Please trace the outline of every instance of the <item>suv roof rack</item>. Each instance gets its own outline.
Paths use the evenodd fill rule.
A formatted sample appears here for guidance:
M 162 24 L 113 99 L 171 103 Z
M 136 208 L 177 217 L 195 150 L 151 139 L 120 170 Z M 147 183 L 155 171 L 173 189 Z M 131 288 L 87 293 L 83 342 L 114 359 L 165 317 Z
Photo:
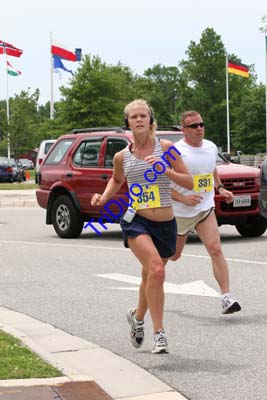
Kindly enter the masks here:
M 75 134 L 82 133 L 98 132 L 113 131 L 120 133 L 125 133 L 125 131 L 123 128 L 119 127 L 97 127 L 93 128 L 89 127 L 91 128 L 87 128 L 75 129 L 71 130 L 71 133 Z
M 163 130 L 175 131 L 179 131 L 183 130 L 180 128 L 182 127 L 178 125 L 174 125 L 172 126 L 159 126 L 158 125 L 157 130 L 161 130 L 165 131 Z

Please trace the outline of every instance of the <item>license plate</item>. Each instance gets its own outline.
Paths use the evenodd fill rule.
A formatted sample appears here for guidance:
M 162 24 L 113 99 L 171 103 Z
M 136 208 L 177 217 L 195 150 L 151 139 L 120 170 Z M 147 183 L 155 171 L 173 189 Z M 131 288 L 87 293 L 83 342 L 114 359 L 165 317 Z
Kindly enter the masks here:
M 251 205 L 251 196 L 249 195 L 245 196 L 234 196 L 233 207 L 246 207 Z

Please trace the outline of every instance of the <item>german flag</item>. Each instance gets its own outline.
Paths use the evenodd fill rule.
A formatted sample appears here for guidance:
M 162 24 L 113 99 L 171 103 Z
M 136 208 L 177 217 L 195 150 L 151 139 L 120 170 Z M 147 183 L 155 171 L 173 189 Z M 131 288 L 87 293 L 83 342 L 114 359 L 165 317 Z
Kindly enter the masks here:
M 247 66 L 243 64 L 236 62 L 234 62 L 230 60 L 228 60 L 228 73 L 230 73 L 240 75 L 247 78 L 249 77 L 249 70 Z

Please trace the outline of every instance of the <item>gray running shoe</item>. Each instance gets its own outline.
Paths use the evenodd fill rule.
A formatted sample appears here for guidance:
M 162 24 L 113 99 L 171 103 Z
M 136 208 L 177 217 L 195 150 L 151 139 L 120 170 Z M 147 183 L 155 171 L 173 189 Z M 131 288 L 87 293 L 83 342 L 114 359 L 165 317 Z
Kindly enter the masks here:
M 153 346 L 152 353 L 166 353 L 170 352 L 168 350 L 167 338 L 166 335 L 163 330 L 159 329 L 154 336 L 154 342 Z
M 144 341 L 144 321 L 137 322 L 135 318 L 134 317 L 136 312 L 136 308 L 130 308 L 127 312 L 127 320 L 130 326 L 131 326 L 130 337 L 130 341 L 132 345 L 136 348 L 140 348 Z
M 237 312 L 241 310 L 241 307 L 237 300 L 233 298 L 230 294 L 229 294 L 222 296 L 222 314 L 229 314 Z

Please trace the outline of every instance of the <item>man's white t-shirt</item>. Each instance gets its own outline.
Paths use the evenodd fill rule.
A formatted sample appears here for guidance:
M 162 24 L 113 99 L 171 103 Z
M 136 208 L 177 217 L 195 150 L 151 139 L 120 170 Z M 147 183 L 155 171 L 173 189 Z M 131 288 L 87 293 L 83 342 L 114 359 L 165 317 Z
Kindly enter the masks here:
M 218 149 L 214 143 L 204 138 L 201 147 L 193 147 L 187 144 L 184 139 L 182 139 L 174 144 L 179 151 L 183 160 L 192 176 L 196 179 L 201 178 L 200 175 L 209 176 L 206 174 L 211 174 L 211 181 L 209 191 L 201 191 L 200 184 L 196 189 L 196 185 L 193 190 L 189 190 L 176 184 L 175 182 L 172 182 L 172 188 L 183 195 L 198 194 L 204 198 L 195 206 L 189 206 L 173 200 L 173 205 L 175 216 L 184 217 L 186 218 L 195 216 L 201 212 L 215 206 L 214 199 L 214 184 L 213 173 L 216 167 L 216 161 L 218 153 Z

